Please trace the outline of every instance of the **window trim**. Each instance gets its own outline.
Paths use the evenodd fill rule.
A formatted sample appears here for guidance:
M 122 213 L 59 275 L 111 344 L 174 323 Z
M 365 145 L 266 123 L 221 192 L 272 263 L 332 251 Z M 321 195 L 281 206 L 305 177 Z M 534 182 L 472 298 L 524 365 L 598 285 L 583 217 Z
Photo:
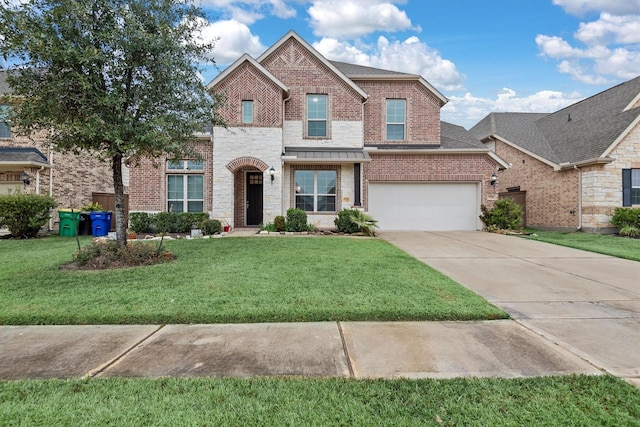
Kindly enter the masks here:
M 241 123 L 244 124 L 253 124 L 254 122 L 255 111 L 254 110 L 254 101 L 249 99 L 246 99 L 241 101 Z M 250 117 L 245 116 L 246 111 L 245 106 L 250 106 Z
M 386 98 L 385 107 L 385 140 L 390 141 L 407 141 L 407 100 L 404 98 Z M 395 102 L 398 101 L 402 101 L 404 107 L 403 122 L 395 122 L 389 121 L 389 110 L 390 102 Z M 390 138 L 389 131 L 389 125 L 397 126 L 398 125 L 402 125 L 402 139 Z
M 292 207 L 298 208 L 297 199 L 298 196 L 313 196 L 313 211 L 304 211 L 310 214 L 334 214 L 339 211 L 339 177 L 340 175 L 338 169 L 331 168 L 329 169 L 297 169 L 293 170 L 293 192 Z M 332 194 L 328 193 L 318 193 L 318 178 L 319 172 L 333 172 L 335 175 L 335 193 Z M 313 172 L 313 193 L 297 193 L 296 188 L 296 174 L 299 172 Z M 318 198 L 322 196 L 325 197 L 335 197 L 334 205 L 335 209 L 336 210 L 318 211 Z
M 0 139 L 8 139 L 12 138 L 12 125 L 10 120 L 8 120 L 8 116 L 11 112 L 11 105 L 1 104 L 0 106 L 0 110 L 5 110 L 5 112 L 0 113 L 0 117 L 5 114 L 7 115 L 7 120 L 0 120 L 0 130 L 6 129 L 6 133 L 4 134 L 0 131 Z
M 200 173 L 204 171 L 205 167 L 204 160 L 188 159 L 167 159 L 166 166 L 166 170 L 169 172 L 175 172 L 177 173 L 194 171 Z M 181 163 L 177 167 L 173 167 L 172 164 L 176 164 Z
M 306 112 L 305 129 L 305 137 L 312 139 L 329 139 L 329 95 L 322 93 L 307 93 L 305 99 L 306 102 L 305 107 Z M 323 97 L 325 101 L 324 119 L 310 118 L 309 100 L 313 97 Z M 324 122 L 325 126 L 324 125 L 325 135 L 309 135 L 309 122 Z
M 168 211 L 172 202 L 181 202 L 183 207 L 181 212 L 205 212 L 205 201 L 204 174 L 167 174 L 166 179 L 166 206 Z M 170 198 L 169 195 L 169 180 L 173 177 L 182 177 L 182 199 Z M 189 198 L 189 178 L 193 177 L 201 177 L 202 181 L 202 189 L 201 198 Z M 188 210 L 189 206 L 189 202 L 202 202 L 202 211 L 192 211 Z

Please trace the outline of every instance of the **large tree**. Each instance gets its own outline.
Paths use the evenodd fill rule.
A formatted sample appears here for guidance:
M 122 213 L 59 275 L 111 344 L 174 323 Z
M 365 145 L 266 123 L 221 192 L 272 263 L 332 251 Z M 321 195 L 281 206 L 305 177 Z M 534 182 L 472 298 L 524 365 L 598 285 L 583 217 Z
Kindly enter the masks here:
M 135 162 L 143 157 L 156 157 L 166 154 L 176 158 L 193 155 L 193 134 L 213 122 L 214 99 L 207 92 L 199 72 L 198 64 L 205 64 L 213 45 L 198 38 L 206 21 L 200 9 L 192 5 L 191 0 L 30 0 L 16 4 L 10 0 L 0 0 L 0 52 L 6 60 L 16 65 L 8 80 L 14 94 L 22 100 L 12 112 L 12 123 L 20 134 L 28 135 L 34 132 L 45 130 L 50 132 L 50 141 L 56 150 L 67 153 L 89 152 L 111 165 L 116 204 L 116 219 L 117 241 L 126 245 L 126 225 L 124 221 L 124 191 L 122 169 L 123 162 Z

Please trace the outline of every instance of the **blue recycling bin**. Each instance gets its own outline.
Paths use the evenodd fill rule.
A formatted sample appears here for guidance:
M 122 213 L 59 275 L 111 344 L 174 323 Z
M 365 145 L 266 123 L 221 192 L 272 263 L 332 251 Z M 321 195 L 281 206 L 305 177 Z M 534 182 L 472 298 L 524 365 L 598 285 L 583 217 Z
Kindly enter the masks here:
M 92 228 L 92 236 L 97 237 L 106 236 L 110 230 L 111 224 L 112 212 L 107 212 L 95 211 L 90 213 L 91 224 Z

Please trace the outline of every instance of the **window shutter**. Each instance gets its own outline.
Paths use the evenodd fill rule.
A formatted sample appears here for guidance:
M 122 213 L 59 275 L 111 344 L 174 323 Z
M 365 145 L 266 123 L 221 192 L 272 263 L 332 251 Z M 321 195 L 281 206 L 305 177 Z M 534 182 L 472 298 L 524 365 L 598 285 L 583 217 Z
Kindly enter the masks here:
M 622 169 L 622 192 L 623 206 L 631 206 L 631 185 L 632 181 L 631 179 L 631 175 L 632 169 Z

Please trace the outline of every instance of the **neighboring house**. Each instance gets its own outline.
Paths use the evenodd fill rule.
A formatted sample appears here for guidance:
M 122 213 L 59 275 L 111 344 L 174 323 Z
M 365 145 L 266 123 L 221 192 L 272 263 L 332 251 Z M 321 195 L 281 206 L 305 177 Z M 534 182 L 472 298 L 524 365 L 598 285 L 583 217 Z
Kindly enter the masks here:
M 527 226 L 551 229 L 579 229 L 596 232 L 615 232 L 609 221 L 616 207 L 640 207 L 640 76 L 551 114 L 517 113 L 491 113 L 469 131 L 511 165 L 508 169 L 499 172 L 497 186 L 501 197 L 512 197 L 525 207 Z
M 237 228 L 271 222 L 290 208 L 301 208 L 307 212 L 309 221 L 320 228 L 333 228 L 336 213 L 344 208 L 357 208 L 369 212 L 384 230 L 476 230 L 482 227 L 479 217 L 481 204 L 491 205 L 498 196 L 490 176 L 508 165 L 461 127 L 440 122 L 440 109 L 448 100 L 421 76 L 331 61 L 326 59 L 292 30 L 257 58 L 244 54 L 207 85 L 210 91 L 225 96 L 224 104 L 215 112 L 228 126 L 214 128 L 211 135 L 200 135 L 199 149 L 203 159 L 167 159 L 147 160 L 131 170 L 130 207 L 131 211 L 205 211 Z
M 113 193 L 111 169 L 108 163 L 101 162 L 89 155 L 56 154 L 48 142 L 48 132 L 43 132 L 27 137 L 15 135 L 15 130 L 9 121 L 0 121 L 0 194 L 16 191 L 47 195 L 52 195 L 60 208 L 78 208 L 91 202 L 98 193 Z M 13 95 L 6 81 L 7 71 L 0 71 L 0 107 L 5 113 L 19 103 L 18 99 Z M 48 228 L 57 228 L 58 216 L 55 211 Z

